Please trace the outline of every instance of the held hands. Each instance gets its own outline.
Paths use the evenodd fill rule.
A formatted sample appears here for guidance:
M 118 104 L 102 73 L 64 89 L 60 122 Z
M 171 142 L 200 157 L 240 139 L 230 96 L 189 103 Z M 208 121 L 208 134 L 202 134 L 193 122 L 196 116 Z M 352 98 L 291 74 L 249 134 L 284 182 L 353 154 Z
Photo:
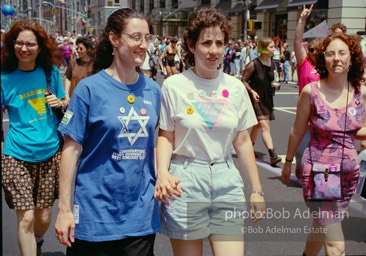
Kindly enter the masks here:
M 289 162 L 285 162 L 285 163 L 282 170 L 282 181 L 284 184 L 288 184 L 290 179 L 291 174 L 291 170 L 292 164 Z
M 156 184 L 155 189 L 154 196 L 157 200 L 169 205 L 169 203 L 167 199 L 174 200 L 177 198 L 175 197 L 181 197 L 182 192 L 183 192 L 180 185 L 180 181 L 178 177 L 171 175 L 167 170 L 166 172 L 160 173 L 159 173 Z
M 75 242 L 74 241 L 74 237 L 75 225 L 73 214 L 71 211 L 65 212 L 59 211 L 55 224 L 56 237 L 60 243 L 66 245 L 67 247 L 71 247 L 71 243 Z
M 46 103 L 51 107 L 56 108 L 60 108 L 62 107 L 62 103 L 61 102 L 56 96 L 57 95 L 51 94 L 48 92 L 47 92 L 43 95 L 45 95 Z
M 251 213 L 252 218 L 254 223 L 263 219 L 264 219 L 265 215 L 265 208 L 266 210 L 265 204 L 264 197 L 261 195 L 254 193 L 252 193 L 250 197 Z

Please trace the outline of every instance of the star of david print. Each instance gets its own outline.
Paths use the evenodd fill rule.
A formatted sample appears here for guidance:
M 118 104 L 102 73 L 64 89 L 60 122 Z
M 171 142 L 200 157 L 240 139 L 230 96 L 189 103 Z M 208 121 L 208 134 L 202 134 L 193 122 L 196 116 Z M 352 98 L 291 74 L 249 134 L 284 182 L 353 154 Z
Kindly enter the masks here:
M 148 122 L 150 117 L 148 116 L 139 116 L 138 111 L 137 113 L 133 107 L 132 106 L 127 116 L 118 116 L 119 121 L 120 120 L 122 124 L 122 128 L 120 133 L 117 138 L 127 138 L 130 143 L 131 146 L 136 142 L 138 138 L 148 137 L 148 131 L 146 130 L 146 126 Z M 129 124 L 131 127 L 132 123 L 133 122 L 137 122 L 140 126 L 140 127 L 137 132 L 130 132 L 129 128 Z

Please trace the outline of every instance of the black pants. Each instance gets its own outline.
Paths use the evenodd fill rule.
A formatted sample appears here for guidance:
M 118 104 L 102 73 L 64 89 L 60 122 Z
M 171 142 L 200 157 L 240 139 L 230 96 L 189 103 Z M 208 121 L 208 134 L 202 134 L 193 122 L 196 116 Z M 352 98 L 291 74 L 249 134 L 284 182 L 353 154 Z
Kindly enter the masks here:
M 230 60 L 224 59 L 223 64 L 224 64 L 223 71 L 225 73 L 230 74 L 231 70 L 230 64 Z
M 153 249 L 156 235 L 152 233 L 152 235 L 136 237 L 132 237 L 120 240 L 113 241 L 99 242 L 90 242 L 76 239 L 71 248 L 67 248 L 66 255 L 69 256 L 153 256 L 154 254 Z

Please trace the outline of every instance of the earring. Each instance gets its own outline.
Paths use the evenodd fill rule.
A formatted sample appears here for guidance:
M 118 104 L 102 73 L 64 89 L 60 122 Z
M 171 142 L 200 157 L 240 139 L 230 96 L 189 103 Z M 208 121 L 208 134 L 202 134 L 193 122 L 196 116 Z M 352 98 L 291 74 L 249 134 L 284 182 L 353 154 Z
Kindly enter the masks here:
M 113 49 L 112 50 L 112 55 L 114 55 L 114 49 L 117 47 L 114 45 L 112 45 Z

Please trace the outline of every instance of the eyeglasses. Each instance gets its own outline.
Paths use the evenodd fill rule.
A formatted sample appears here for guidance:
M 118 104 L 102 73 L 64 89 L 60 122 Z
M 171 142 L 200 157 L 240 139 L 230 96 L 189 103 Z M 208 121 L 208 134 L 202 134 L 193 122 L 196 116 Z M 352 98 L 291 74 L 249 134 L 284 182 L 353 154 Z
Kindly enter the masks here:
M 20 48 L 20 49 L 23 48 L 24 44 L 28 50 L 36 49 L 34 48 L 39 44 L 30 42 L 25 42 L 17 40 L 15 40 L 14 43 L 15 47 Z
M 152 39 L 154 37 L 150 34 L 143 36 L 142 33 L 140 33 L 138 32 L 133 34 L 121 33 L 122 34 L 128 35 L 132 40 L 133 38 L 134 43 L 137 44 L 141 44 L 145 38 L 145 40 L 148 44 Z
M 325 51 L 324 54 L 325 58 L 329 58 L 330 59 L 335 57 L 337 53 L 340 58 L 345 57 L 349 55 L 349 51 L 340 50 L 342 51 L 338 51 L 338 53 L 334 51 Z
M 308 51 L 310 53 L 314 53 L 315 52 L 315 48 L 309 48 Z

